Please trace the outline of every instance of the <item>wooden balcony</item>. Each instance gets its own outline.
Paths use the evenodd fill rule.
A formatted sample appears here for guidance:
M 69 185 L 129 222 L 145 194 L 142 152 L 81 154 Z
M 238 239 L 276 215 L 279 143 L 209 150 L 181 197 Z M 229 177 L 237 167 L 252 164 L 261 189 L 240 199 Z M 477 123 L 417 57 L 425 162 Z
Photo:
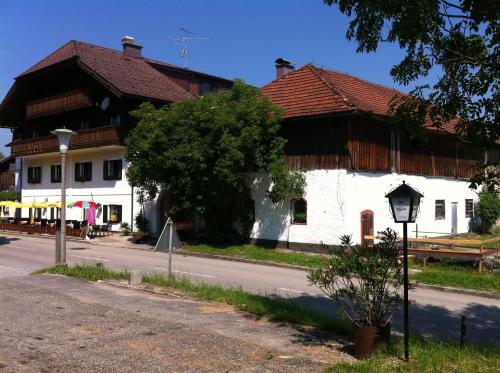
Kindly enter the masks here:
M 92 102 L 88 96 L 81 90 L 75 90 L 29 102 L 26 105 L 26 118 L 29 119 L 53 114 L 92 106 Z
M 71 138 L 70 150 L 97 147 L 115 145 L 123 145 L 123 141 L 125 133 L 123 128 L 115 126 L 109 126 L 77 131 L 77 135 Z M 18 140 L 11 142 L 11 154 L 16 157 L 55 152 L 59 152 L 59 145 L 57 137 L 53 135 L 29 139 Z

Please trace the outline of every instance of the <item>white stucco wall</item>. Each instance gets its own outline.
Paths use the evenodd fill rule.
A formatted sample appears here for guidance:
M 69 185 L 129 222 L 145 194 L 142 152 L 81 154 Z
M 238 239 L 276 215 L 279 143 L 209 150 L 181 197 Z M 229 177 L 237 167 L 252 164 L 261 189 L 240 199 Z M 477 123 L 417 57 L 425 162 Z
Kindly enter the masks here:
M 116 204 L 122 206 L 122 221 L 131 223 L 133 218 L 139 211 L 140 207 L 134 199 L 132 217 L 132 189 L 127 180 L 125 172 L 127 165 L 124 155 L 124 148 L 110 147 L 103 147 L 90 149 L 70 151 L 67 157 L 67 201 L 89 200 L 93 197 L 94 202 L 104 205 Z M 60 201 L 60 183 L 51 183 L 50 178 L 51 165 L 60 164 L 60 156 L 55 153 L 23 158 L 22 165 L 22 202 L 31 202 Z M 103 180 L 103 161 L 123 159 L 122 180 Z M 92 162 L 92 180 L 88 182 L 80 182 L 74 180 L 74 164 L 78 162 Z M 42 179 L 40 184 L 30 184 L 27 179 L 28 167 L 37 166 L 42 167 Z M 82 208 L 67 208 L 67 220 L 84 220 Z M 41 218 L 50 218 L 50 211 L 43 209 Z M 21 217 L 28 217 L 28 208 L 23 208 Z M 100 211 L 96 215 L 97 223 L 102 223 L 102 217 Z M 118 229 L 118 224 L 115 224 L 114 230 Z
M 252 233 L 252 238 L 256 238 L 288 242 L 338 244 L 340 235 L 352 234 L 354 242 L 359 242 L 361 234 L 361 210 L 372 210 L 374 214 L 374 232 L 390 227 L 402 234 L 402 225 L 394 223 L 385 194 L 403 181 L 422 192 L 424 196 L 417 221 L 419 231 L 440 232 L 451 232 L 451 202 L 458 202 L 458 232 L 468 232 L 470 219 L 465 218 L 465 199 L 478 199 L 477 193 L 470 189 L 467 181 L 444 178 L 436 178 L 411 175 L 359 172 L 349 172 L 345 170 L 317 170 L 305 172 L 307 185 L 305 195 L 307 203 L 307 225 L 291 225 L 290 202 L 275 205 L 265 196 L 270 187 L 268 178 L 264 176 L 255 177 L 253 184 L 253 197 L 256 202 L 256 221 Z M 445 199 L 446 219 L 435 220 L 435 199 Z M 408 228 L 410 235 L 414 237 L 415 224 L 410 224 Z

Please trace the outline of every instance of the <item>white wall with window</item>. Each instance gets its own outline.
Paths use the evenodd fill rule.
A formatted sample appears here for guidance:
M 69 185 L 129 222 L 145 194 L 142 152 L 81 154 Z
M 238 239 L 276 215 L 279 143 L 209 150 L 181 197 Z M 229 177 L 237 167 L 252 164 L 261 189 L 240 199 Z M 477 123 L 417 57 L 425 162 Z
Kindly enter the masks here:
M 266 175 L 254 175 L 250 177 L 256 209 L 256 219 L 251 238 L 293 243 L 338 244 L 340 236 L 345 234 L 352 235 L 354 242 L 360 242 L 361 234 L 361 212 L 367 210 L 373 211 L 374 233 L 390 227 L 402 234 L 402 225 L 394 223 L 385 194 L 395 187 L 401 184 L 403 180 L 423 193 L 417 224 L 410 224 L 408 230 L 413 237 L 418 223 L 419 235 L 435 236 L 452 231 L 452 203 L 457 203 L 457 232 L 468 232 L 472 219 L 464 215 L 466 200 L 476 201 L 478 197 L 476 191 L 470 189 L 468 181 L 449 178 L 440 178 L 397 174 L 358 172 L 343 170 L 316 170 L 306 172 L 306 189 L 304 199 L 307 203 L 289 201 L 273 204 L 267 196 L 267 192 L 271 187 L 269 179 Z M 440 201 L 439 214 L 440 218 L 436 220 L 436 201 Z M 297 210 L 299 220 L 305 220 L 306 224 L 297 222 Z
M 124 221 L 130 224 L 140 208 L 125 175 L 127 164 L 124 155 L 124 147 L 104 147 L 99 148 L 76 150 L 70 150 L 67 159 L 66 175 L 67 185 L 67 202 L 75 202 L 81 200 L 91 200 L 102 205 L 96 212 L 96 223 L 101 224 L 111 223 L 114 230 L 118 230 L 120 222 Z M 28 202 L 55 202 L 60 200 L 60 168 L 61 160 L 59 154 L 53 153 L 27 157 L 23 158 L 22 175 L 22 202 Z M 82 208 L 67 208 L 67 220 L 84 220 L 85 214 Z M 55 209 L 41 209 L 41 219 L 57 219 L 59 212 Z M 30 209 L 22 209 L 22 217 L 28 217 Z

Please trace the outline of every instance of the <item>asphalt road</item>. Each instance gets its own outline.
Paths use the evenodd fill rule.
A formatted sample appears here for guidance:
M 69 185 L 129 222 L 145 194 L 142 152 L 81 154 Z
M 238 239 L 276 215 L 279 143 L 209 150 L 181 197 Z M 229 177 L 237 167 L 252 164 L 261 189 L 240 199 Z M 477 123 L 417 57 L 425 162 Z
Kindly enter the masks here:
M 62 276 L 33 276 L 27 275 L 0 279 L 0 372 L 183 372 L 275 372 L 279 373 L 322 372 L 331 362 L 352 358 L 338 349 L 342 347 L 332 335 L 325 336 L 293 326 L 252 317 L 227 305 L 202 301 L 174 294 L 156 294 L 118 287 L 103 283 L 92 283 Z
M 291 298 L 325 312 L 336 312 L 334 304 L 315 287 L 308 285 L 305 271 L 259 265 L 178 255 L 173 258 L 173 269 L 175 273 L 196 280 L 238 287 L 256 292 L 276 295 Z M 467 318 L 467 340 L 479 343 L 489 343 L 500 344 L 500 300 L 426 289 L 415 289 L 410 296 L 414 301 L 410 309 L 411 329 L 423 335 L 457 340 L 460 328 L 460 316 L 464 314 Z M 166 273 L 167 261 L 167 254 L 158 252 L 106 246 L 99 246 L 81 241 L 68 241 L 67 259 L 69 264 L 102 262 L 105 266 L 117 270 L 126 269 L 130 270 L 138 269 L 148 272 Z M 39 268 L 52 265 L 54 261 L 54 240 L 10 235 L 3 235 L 0 239 L 0 279 L 10 277 L 23 276 Z M 401 331 L 401 314 L 396 314 L 392 319 L 395 331 Z

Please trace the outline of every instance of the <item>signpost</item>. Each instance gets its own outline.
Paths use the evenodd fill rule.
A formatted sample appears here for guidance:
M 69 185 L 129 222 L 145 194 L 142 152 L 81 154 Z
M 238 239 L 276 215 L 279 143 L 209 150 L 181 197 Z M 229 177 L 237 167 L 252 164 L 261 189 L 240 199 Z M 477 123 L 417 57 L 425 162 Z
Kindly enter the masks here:
M 164 227 L 155 247 L 155 251 L 168 251 L 168 277 L 170 277 L 172 273 L 171 265 L 172 263 L 172 255 L 173 251 L 181 247 L 179 238 L 175 229 L 174 230 L 174 225 L 173 220 L 169 217 Z

